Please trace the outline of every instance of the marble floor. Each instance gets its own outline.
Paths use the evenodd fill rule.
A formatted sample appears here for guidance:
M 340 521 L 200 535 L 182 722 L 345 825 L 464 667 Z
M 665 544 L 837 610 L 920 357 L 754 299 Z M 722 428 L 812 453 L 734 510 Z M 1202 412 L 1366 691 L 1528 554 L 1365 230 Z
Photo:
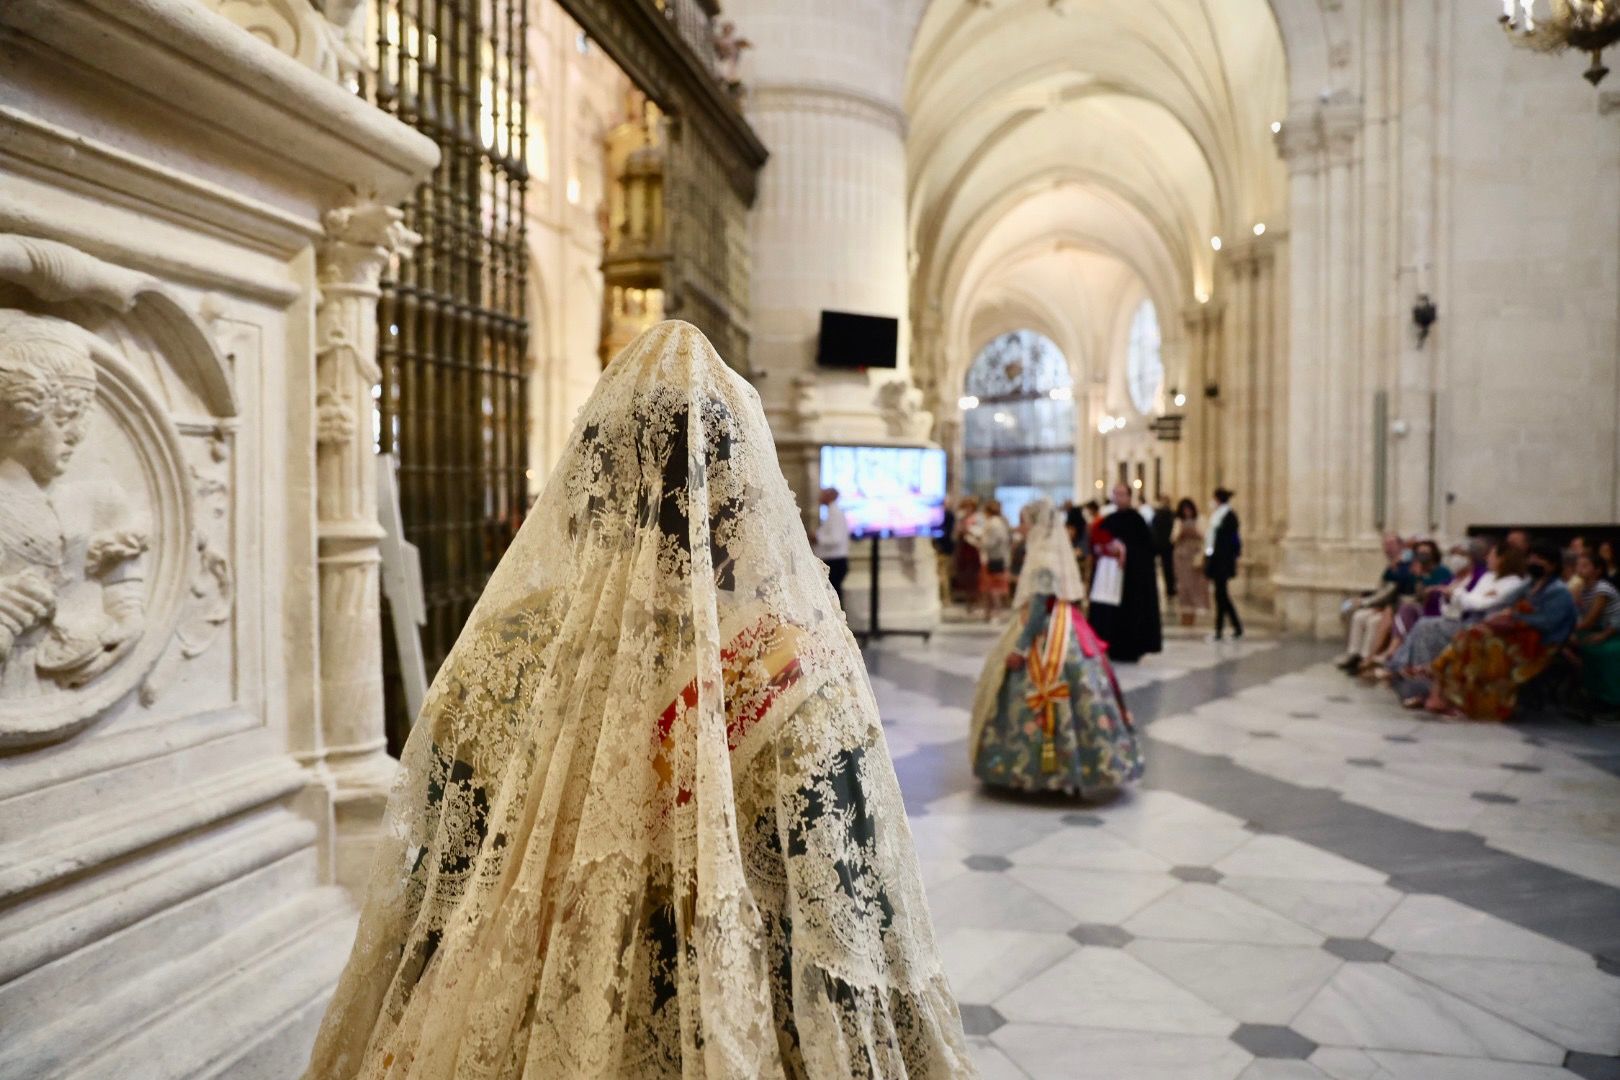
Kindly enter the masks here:
M 1147 780 L 1106 806 L 997 797 L 973 782 L 966 758 L 967 706 L 993 630 L 950 624 L 930 640 L 887 638 L 866 650 L 929 890 L 940 946 L 985 1078 L 1047 1080 L 1554 1080 L 1620 1078 L 1620 726 L 1485 726 L 1429 720 L 1401 710 L 1387 692 L 1359 685 L 1329 666 L 1330 649 L 1304 643 L 1169 641 L 1163 653 L 1119 672 L 1146 746 Z

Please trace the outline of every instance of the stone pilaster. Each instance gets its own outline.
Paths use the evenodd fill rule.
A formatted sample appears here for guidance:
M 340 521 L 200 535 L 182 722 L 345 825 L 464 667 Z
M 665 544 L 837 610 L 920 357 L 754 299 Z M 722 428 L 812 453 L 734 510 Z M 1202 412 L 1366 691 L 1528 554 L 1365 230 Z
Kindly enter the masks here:
M 409 252 L 418 238 L 402 226 L 398 210 L 372 203 L 330 211 L 324 218 L 326 234 L 318 249 L 319 305 L 317 311 L 317 495 L 321 692 L 318 767 L 331 787 L 337 829 L 336 866 L 339 882 L 353 886 L 362 882 L 375 832 L 397 765 L 386 751 L 379 600 L 380 526 L 378 522 L 375 453 L 371 432 L 373 394 L 381 375 L 376 358 L 376 315 L 380 275 L 392 257 Z

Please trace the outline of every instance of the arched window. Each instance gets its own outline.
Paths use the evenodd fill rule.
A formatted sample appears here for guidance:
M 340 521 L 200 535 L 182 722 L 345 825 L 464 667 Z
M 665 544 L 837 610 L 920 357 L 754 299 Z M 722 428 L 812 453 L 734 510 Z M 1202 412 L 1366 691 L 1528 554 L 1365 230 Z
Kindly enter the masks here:
M 1003 503 L 1004 513 L 1014 522 L 1023 503 L 1042 494 L 1059 501 L 1072 497 L 1075 465 L 1074 441 L 1075 423 L 1072 378 L 1067 361 L 1055 343 L 1034 331 L 1020 330 L 1001 335 L 983 348 L 970 368 L 965 380 L 964 423 L 965 490 L 982 497 L 994 497 Z
M 1144 415 L 1152 411 L 1163 382 L 1164 371 L 1161 356 L 1161 334 L 1155 308 L 1150 300 L 1144 300 L 1137 310 L 1131 323 L 1128 346 L 1126 375 L 1130 397 L 1137 410 Z

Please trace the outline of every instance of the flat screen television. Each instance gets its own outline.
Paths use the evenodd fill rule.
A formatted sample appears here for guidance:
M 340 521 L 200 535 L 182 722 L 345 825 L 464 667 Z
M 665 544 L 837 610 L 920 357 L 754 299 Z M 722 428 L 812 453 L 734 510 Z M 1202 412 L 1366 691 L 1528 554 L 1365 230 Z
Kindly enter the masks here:
M 837 368 L 895 368 L 897 364 L 899 322 L 896 318 L 823 310 L 820 317 L 817 362 L 821 366 Z
M 946 489 L 946 455 L 942 449 L 843 445 L 825 445 L 820 452 L 820 485 L 836 489 L 853 537 L 909 537 L 938 535 L 943 526 Z

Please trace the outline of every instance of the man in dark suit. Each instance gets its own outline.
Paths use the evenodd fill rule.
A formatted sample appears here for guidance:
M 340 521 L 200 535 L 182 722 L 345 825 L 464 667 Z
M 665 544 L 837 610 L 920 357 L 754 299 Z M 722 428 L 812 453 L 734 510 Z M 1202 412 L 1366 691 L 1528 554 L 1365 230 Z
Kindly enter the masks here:
M 1238 562 L 1242 551 L 1239 519 L 1231 504 L 1233 492 L 1223 487 L 1214 491 L 1215 508 L 1206 535 L 1205 558 L 1205 574 L 1213 587 L 1216 609 L 1214 640 L 1222 640 L 1226 620 L 1230 618 L 1235 638 L 1242 638 L 1243 632 L 1241 620 L 1229 594 L 1230 581 L 1236 576 Z
M 1154 509 L 1151 525 L 1155 548 L 1159 561 L 1167 598 L 1172 599 L 1178 594 L 1173 559 L 1173 535 L 1176 517 L 1169 498 L 1161 495 Z

